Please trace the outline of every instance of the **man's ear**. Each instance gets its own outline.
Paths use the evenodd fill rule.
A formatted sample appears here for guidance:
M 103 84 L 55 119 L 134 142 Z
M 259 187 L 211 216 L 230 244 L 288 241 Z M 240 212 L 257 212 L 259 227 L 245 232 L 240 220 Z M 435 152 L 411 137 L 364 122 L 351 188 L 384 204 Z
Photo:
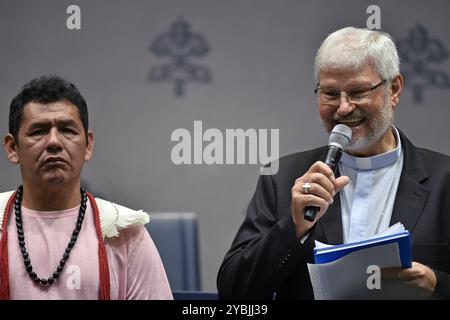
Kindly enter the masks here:
M 87 143 L 86 147 L 85 160 L 86 162 L 90 160 L 92 157 L 93 150 L 94 144 L 94 135 L 92 130 L 89 130 L 87 136 Z
M 4 144 L 3 146 L 7 156 L 10 162 L 14 164 L 19 164 L 20 162 L 18 150 L 18 144 L 15 139 L 13 135 L 9 134 L 7 134 L 4 139 Z
M 400 73 L 392 80 L 391 87 L 390 85 L 391 94 L 390 98 L 392 107 L 395 108 L 399 102 L 400 97 L 403 87 L 403 78 L 401 74 Z

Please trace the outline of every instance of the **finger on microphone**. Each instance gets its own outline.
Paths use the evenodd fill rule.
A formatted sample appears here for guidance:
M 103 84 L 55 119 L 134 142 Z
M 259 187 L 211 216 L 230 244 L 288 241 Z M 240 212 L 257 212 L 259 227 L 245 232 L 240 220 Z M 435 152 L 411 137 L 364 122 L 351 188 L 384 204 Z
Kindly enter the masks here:
M 340 177 L 336 179 L 335 184 L 335 192 L 337 193 L 343 189 L 350 181 L 350 178 L 347 176 L 340 176 Z
M 336 180 L 334 173 L 332 173 L 329 177 L 332 183 L 335 184 Z
M 331 178 L 330 179 L 334 178 L 334 173 L 330 167 L 325 163 L 322 161 L 317 161 L 310 167 L 309 171 L 312 172 L 317 172 L 321 173 L 327 177 Z

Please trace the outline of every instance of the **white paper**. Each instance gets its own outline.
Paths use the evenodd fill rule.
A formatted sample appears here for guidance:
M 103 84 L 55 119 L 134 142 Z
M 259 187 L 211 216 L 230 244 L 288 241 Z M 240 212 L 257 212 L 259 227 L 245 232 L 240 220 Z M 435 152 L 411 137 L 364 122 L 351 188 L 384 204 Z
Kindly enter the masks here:
M 381 237 L 393 234 L 398 233 L 405 230 L 405 229 L 402 223 L 401 222 L 397 222 L 397 223 L 382 231 L 370 238 L 368 239 L 374 238 Z
M 308 264 L 308 267 L 314 292 L 315 300 L 332 299 L 351 299 L 361 294 L 361 292 L 370 291 L 367 287 L 367 279 L 371 275 L 367 273 L 367 268 L 371 265 L 378 265 L 380 268 L 385 267 L 397 267 L 401 266 L 398 246 L 395 242 L 387 245 L 371 247 L 364 250 L 355 251 L 337 260 L 323 264 Z
M 405 229 L 402 223 L 400 222 L 399 222 L 395 224 L 384 230 L 383 231 L 368 238 L 365 240 L 369 240 L 387 236 L 389 235 L 398 233 L 405 230 Z M 315 240 L 315 248 L 321 248 L 334 247 L 334 245 L 326 244 L 319 241 Z
M 378 266 L 380 269 L 387 268 L 400 267 L 401 263 L 399 253 L 399 248 L 397 242 L 368 248 L 362 250 L 355 251 L 335 261 L 323 264 L 308 264 L 309 271 L 314 293 L 315 300 L 366 299 L 409 299 L 422 298 L 415 290 L 411 290 L 411 286 L 404 285 L 406 284 L 398 280 L 380 280 L 381 288 L 377 288 L 369 289 L 368 282 L 373 283 L 370 278 L 375 272 L 368 272 L 368 267 L 372 265 Z

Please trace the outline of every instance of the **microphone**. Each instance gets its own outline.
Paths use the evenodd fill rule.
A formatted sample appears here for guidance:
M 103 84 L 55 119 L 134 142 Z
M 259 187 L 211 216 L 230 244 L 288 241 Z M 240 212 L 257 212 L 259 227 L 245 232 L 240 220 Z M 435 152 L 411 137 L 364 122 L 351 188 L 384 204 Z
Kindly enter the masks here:
M 329 139 L 328 150 L 324 162 L 326 164 L 331 168 L 334 174 L 336 175 L 337 165 L 342 155 L 344 148 L 350 144 L 352 137 L 352 133 L 351 129 L 347 125 L 339 124 L 335 126 L 330 134 Z M 310 206 L 305 208 L 304 217 L 307 221 L 313 222 L 319 209 L 318 207 Z

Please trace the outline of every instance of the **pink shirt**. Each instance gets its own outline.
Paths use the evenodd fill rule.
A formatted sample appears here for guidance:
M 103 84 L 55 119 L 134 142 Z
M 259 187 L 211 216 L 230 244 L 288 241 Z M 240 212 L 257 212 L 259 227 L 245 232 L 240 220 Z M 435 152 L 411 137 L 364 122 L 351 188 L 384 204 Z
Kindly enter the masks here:
M 96 234 L 92 208 L 89 202 L 86 212 L 81 231 L 59 278 L 54 284 L 46 289 L 34 284 L 26 271 L 17 238 L 17 231 L 14 212 L 10 215 L 8 229 L 8 242 L 10 291 L 11 299 L 98 299 L 99 287 L 99 274 L 98 241 Z M 111 293 L 111 299 L 173 299 L 171 291 L 163 265 L 157 250 L 145 227 L 135 227 L 121 230 L 119 237 L 105 239 L 110 277 Z M 49 278 L 56 269 L 69 242 L 77 220 L 79 207 L 61 211 L 41 212 L 30 210 L 22 206 L 22 216 L 26 247 L 34 270 L 40 278 Z

